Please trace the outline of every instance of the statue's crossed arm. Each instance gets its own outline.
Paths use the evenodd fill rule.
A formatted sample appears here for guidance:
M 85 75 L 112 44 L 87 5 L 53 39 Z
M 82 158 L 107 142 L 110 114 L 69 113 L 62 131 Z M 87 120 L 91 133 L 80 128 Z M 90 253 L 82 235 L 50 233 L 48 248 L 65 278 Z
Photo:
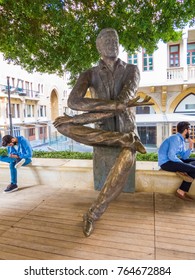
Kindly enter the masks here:
M 120 113 L 120 111 L 115 110 L 117 111 L 105 112 L 89 112 L 73 116 L 74 117 L 66 116 L 68 115 L 57 117 L 53 124 L 56 128 L 62 124 L 85 124 L 94 123 L 114 116 Z M 126 104 L 125 103 L 126 108 L 133 107 L 148 105 L 154 105 L 154 103 L 150 102 L 151 97 L 147 95 L 146 96 L 143 100 L 138 102 L 138 101 L 140 98 L 139 96 L 134 98 L 131 100 Z

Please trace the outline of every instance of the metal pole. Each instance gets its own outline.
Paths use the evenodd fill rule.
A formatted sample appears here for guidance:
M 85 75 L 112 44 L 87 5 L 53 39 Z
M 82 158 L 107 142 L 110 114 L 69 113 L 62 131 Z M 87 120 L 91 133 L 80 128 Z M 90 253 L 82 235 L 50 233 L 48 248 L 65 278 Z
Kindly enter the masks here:
M 7 77 L 7 81 L 8 93 L 8 102 L 9 116 L 9 125 L 10 135 L 14 136 L 13 135 L 13 132 L 12 119 L 11 107 L 11 103 L 10 90 L 9 77 Z

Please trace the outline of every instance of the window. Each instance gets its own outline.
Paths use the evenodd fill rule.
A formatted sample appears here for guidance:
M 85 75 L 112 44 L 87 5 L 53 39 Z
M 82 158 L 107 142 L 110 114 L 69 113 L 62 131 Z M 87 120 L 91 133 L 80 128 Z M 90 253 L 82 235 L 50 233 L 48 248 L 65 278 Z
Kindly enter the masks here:
M 185 104 L 185 109 L 188 110 L 195 110 L 195 104 Z
M 39 107 L 38 116 L 41 117 L 46 117 L 46 106 L 44 105 L 40 105 Z
M 40 106 L 40 117 L 43 117 L 44 115 L 44 113 L 43 106 Z
M 30 87 L 29 84 L 30 86 L 29 82 L 25 81 L 25 87 L 26 91 L 28 94 L 29 96 L 29 91 Z
M 12 118 L 19 118 L 20 116 L 20 105 L 18 104 L 11 104 L 11 114 Z M 8 119 L 9 111 L 8 102 L 6 105 L 6 116 Z
M 44 88 L 43 90 L 43 84 L 38 84 L 38 91 L 40 94 L 44 94 L 43 93 Z
M 27 105 L 27 117 L 31 117 L 31 105 Z
M 20 118 L 20 105 L 18 104 L 16 104 L 16 114 L 17 118 Z
M 29 128 L 28 132 L 29 130 L 29 137 L 36 135 L 35 134 L 35 128 Z
M 150 114 L 150 110 L 149 106 L 138 106 L 140 107 L 136 107 L 136 114 Z
M 35 106 L 33 105 L 28 105 L 28 103 L 25 107 L 24 116 L 27 117 L 34 117 Z
M 137 107 L 136 108 L 136 114 L 155 114 L 155 111 L 153 107 L 151 106 L 139 106 Z
M 153 69 L 153 56 L 152 54 L 148 54 L 144 51 L 146 50 L 143 50 L 143 71 L 152 71 Z
M 195 65 L 195 43 L 189 43 L 187 46 L 187 64 L 190 65 Z
M 179 55 L 179 45 L 173 45 L 169 46 L 169 66 L 172 67 L 178 67 L 180 66 Z
M 43 95 L 43 84 L 41 84 L 41 92 Z
M 24 81 L 20 79 L 18 79 L 17 83 L 17 87 L 19 91 L 23 91 L 22 90 L 24 87 Z
M 68 107 L 63 107 L 63 113 L 64 113 L 68 115 L 70 111 L 70 108 Z
M 11 104 L 11 114 L 13 118 L 17 117 L 15 115 L 15 104 Z
M 15 78 L 11 78 L 11 86 L 14 87 L 15 87 Z
M 47 130 L 46 126 L 42 126 L 44 127 L 40 127 L 39 130 L 39 139 L 46 139 L 47 137 Z
M 137 65 L 138 63 L 138 58 L 137 54 L 132 54 L 134 55 L 128 55 L 128 63 L 131 64 Z
M 150 146 L 155 146 L 156 144 L 157 134 L 156 127 L 154 126 L 144 126 L 142 127 L 138 127 L 137 130 L 138 128 L 138 133 L 142 143 L 145 145 Z

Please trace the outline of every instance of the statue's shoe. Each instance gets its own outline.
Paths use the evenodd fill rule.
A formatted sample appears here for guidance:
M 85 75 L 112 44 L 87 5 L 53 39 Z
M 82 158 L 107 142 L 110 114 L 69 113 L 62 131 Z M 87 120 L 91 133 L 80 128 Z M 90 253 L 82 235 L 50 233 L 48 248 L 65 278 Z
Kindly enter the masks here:
M 142 154 L 146 154 L 147 152 L 145 148 L 142 143 L 138 140 L 136 140 L 134 144 L 135 150 Z
M 84 214 L 83 217 L 83 221 L 84 223 L 83 228 L 83 232 L 86 237 L 89 237 L 92 233 L 94 229 L 94 221 L 90 218 L 86 215 L 88 214 Z
M 134 132 L 130 132 L 129 134 L 130 140 L 132 144 L 131 147 L 135 148 L 133 149 L 142 154 L 148 153 L 147 152 L 144 146 L 141 142 L 139 138 Z

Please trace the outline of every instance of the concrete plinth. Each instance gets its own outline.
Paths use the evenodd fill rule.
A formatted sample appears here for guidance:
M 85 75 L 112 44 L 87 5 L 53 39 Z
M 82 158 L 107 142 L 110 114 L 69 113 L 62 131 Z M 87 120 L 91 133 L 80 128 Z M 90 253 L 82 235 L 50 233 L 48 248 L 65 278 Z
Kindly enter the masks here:
M 93 164 L 94 184 L 94 188 L 97 190 L 101 190 L 107 177 L 109 173 L 109 172 L 114 164 L 116 159 L 118 156 L 121 150 L 120 148 L 110 147 L 94 147 L 93 156 Z M 130 170 L 128 179 L 123 189 L 123 192 L 134 192 L 135 190 L 135 163 Z

